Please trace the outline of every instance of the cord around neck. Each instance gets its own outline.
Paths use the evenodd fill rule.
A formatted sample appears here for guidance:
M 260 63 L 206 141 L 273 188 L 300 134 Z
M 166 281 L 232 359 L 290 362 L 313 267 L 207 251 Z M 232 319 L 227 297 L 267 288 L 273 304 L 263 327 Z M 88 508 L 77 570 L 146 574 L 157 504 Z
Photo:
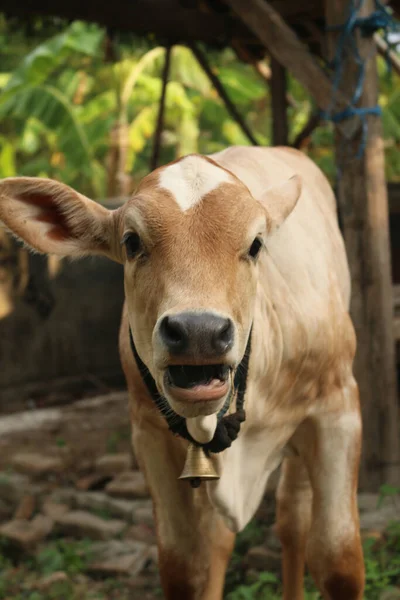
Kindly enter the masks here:
M 250 332 L 245 352 L 241 362 L 236 369 L 233 386 L 226 402 L 218 415 L 218 423 L 212 440 L 206 443 L 199 443 L 192 437 L 187 428 L 186 419 L 180 416 L 169 407 L 166 400 L 159 393 L 155 382 L 150 372 L 139 356 L 133 338 L 131 330 L 129 330 L 131 348 L 141 376 L 155 404 L 167 422 L 170 431 L 189 441 L 194 445 L 202 447 L 205 452 L 219 453 L 230 447 L 233 441 L 237 438 L 240 431 L 241 423 L 245 421 L 244 399 L 247 386 L 247 379 L 251 347 L 252 328 Z M 236 412 L 229 415 L 225 415 L 232 400 L 236 395 Z

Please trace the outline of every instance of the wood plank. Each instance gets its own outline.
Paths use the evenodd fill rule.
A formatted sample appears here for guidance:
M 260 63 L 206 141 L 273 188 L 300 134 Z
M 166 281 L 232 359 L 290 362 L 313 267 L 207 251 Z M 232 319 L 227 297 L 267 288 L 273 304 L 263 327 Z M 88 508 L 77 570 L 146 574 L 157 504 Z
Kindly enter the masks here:
M 300 15 L 304 15 L 316 18 L 323 16 L 323 9 L 320 0 L 303 0 L 300 2 L 297 0 L 271 0 L 271 6 L 285 18 L 289 19 L 296 18 Z
M 400 214 L 400 183 L 388 183 L 389 204 L 390 210 L 390 214 Z
M 393 285 L 393 306 L 394 318 L 393 325 L 394 337 L 396 342 L 400 342 L 400 285 Z M 397 357 L 397 363 L 400 364 L 400 355 L 398 352 Z
M 54 2 L 47 0 L 37 0 L 33 3 L 29 0 L 1 0 L 1 10 L 10 16 L 14 16 L 26 22 L 27 18 L 40 16 L 59 17 L 74 20 L 78 19 L 98 23 L 112 31 L 133 33 L 144 36 L 149 35 L 167 42 L 182 43 L 189 41 L 203 41 L 218 47 L 224 47 L 228 45 L 231 37 L 245 39 L 249 37 L 248 30 L 237 20 L 225 14 L 216 12 L 208 13 L 202 10 L 182 6 L 179 0 L 138 0 L 130 2 L 123 0 L 115 0 L 111 3 L 101 3 L 89 1 L 73 0 Z
M 395 315 L 398 312 L 400 317 L 400 285 L 394 285 L 393 288 L 393 303 Z
M 400 341 L 400 316 L 398 316 L 394 318 L 394 336 L 396 341 Z M 399 363 L 400 361 L 400 360 L 398 361 Z
M 400 475 L 398 463 L 400 457 L 398 403 L 395 364 L 395 347 L 393 327 L 393 300 L 389 238 L 388 206 L 384 167 L 384 153 L 381 122 L 379 117 L 371 115 L 367 117 L 367 135 L 364 152 L 361 158 L 357 157 L 361 141 L 361 134 L 356 135 L 352 140 L 345 139 L 338 127 L 335 128 L 336 158 L 341 175 L 338 181 L 338 200 L 352 281 L 351 313 L 358 340 L 355 364 L 355 373 L 359 385 L 363 419 L 364 444 L 360 475 L 360 483 L 364 489 L 377 489 L 383 483 L 398 484 Z M 376 59 L 376 46 L 373 38 L 366 38 L 357 33 L 357 44 L 360 55 L 366 62 L 364 86 L 360 101 L 361 107 L 374 107 L 378 102 L 378 81 Z M 349 93 L 356 88 L 359 77 L 359 68 L 352 53 L 343 61 L 341 87 Z M 343 24 L 348 12 L 348 0 L 325 1 L 327 27 Z M 359 13 L 360 17 L 370 15 L 374 9 L 374 0 L 365 0 Z M 329 35 L 331 58 L 334 52 L 337 34 L 332 31 Z
M 325 111 L 329 111 L 333 108 L 340 110 L 348 107 L 347 94 L 343 91 L 334 94 L 332 83 L 315 59 L 289 26 L 284 21 L 277 11 L 266 0 L 225 0 L 234 11 L 265 46 L 273 57 L 291 72 L 313 97 L 319 108 Z M 345 137 L 351 139 L 360 126 L 360 121 L 358 117 L 353 117 L 345 122 L 338 124 L 338 128 Z M 336 99 L 335 107 L 331 106 L 333 95 Z

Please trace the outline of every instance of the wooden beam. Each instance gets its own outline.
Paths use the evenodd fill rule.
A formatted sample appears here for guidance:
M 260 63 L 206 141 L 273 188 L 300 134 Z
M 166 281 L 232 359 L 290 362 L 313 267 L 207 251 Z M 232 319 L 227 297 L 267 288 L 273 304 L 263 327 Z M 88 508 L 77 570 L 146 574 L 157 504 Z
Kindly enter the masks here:
M 388 183 L 388 190 L 389 200 L 390 214 L 396 215 L 400 215 L 400 183 L 392 182 L 394 183 Z
M 360 475 L 360 484 L 364 489 L 377 490 L 382 483 L 397 485 L 400 477 L 399 460 L 399 428 L 398 405 L 395 365 L 395 347 L 393 331 L 393 308 L 388 218 L 388 204 L 384 165 L 384 151 L 380 116 L 368 115 L 365 148 L 361 157 L 357 157 L 363 133 L 358 134 L 351 140 L 345 139 L 339 127 L 335 127 L 336 158 L 340 174 L 337 185 L 338 200 L 352 281 L 351 313 L 357 336 L 357 351 L 355 363 L 355 374 L 359 385 L 363 420 L 364 443 Z M 366 66 L 364 84 L 360 100 L 360 107 L 375 107 L 378 99 L 378 80 L 376 60 L 376 47 L 373 37 L 363 37 L 356 31 L 356 41 L 359 53 Z M 342 76 L 340 87 L 350 93 L 356 89 L 359 78 L 359 65 L 355 62 L 354 52 L 349 52 L 342 64 Z M 327 27 L 342 25 L 347 17 L 349 6 L 348 0 L 325 0 Z M 357 16 L 364 17 L 374 12 L 374 0 L 364 0 Z M 329 35 L 330 59 L 334 54 L 338 33 L 330 31 Z
M 348 105 L 347 94 L 343 91 L 336 94 L 330 80 L 303 43 L 299 39 L 293 31 L 284 21 L 277 11 L 265 0 L 225 0 L 234 11 L 265 46 L 273 57 L 291 72 L 313 97 L 319 108 L 325 111 L 346 109 Z M 360 121 L 358 117 L 354 117 L 343 124 L 337 125 L 343 134 L 350 139 L 360 127 Z M 332 97 L 336 99 L 335 106 L 332 107 Z
M 379 34 L 375 34 L 374 38 L 379 54 L 386 60 L 388 59 L 394 71 L 400 76 L 400 59 L 398 55 L 393 51 L 390 48 L 386 42 Z
M 215 89 L 224 103 L 231 116 L 240 127 L 246 136 L 253 145 L 258 146 L 259 144 L 257 140 L 252 133 L 245 121 L 228 95 L 225 89 L 217 76 L 211 68 L 204 54 L 196 44 L 191 43 L 188 46 L 191 50 L 202 68 L 210 80 Z
M 186 8 L 182 6 L 178 0 L 137 0 L 130 2 L 123 0 L 113 0 L 112 4 L 78 0 L 71 0 L 64 2 L 51 3 L 47 0 L 35 0 L 34 6 L 31 0 L 1 0 L 1 11 L 17 18 L 22 22 L 42 16 L 57 17 L 69 20 L 82 20 L 97 23 L 111 31 L 133 33 L 140 36 L 152 35 L 157 39 L 166 40 L 176 43 L 183 43 L 195 40 L 202 41 L 217 46 L 225 46 L 229 44 L 229 36 L 245 40 L 249 37 L 247 29 L 237 20 L 223 13 L 218 13 L 214 11 L 210 14 L 198 9 Z
M 275 10 L 281 14 L 285 18 L 295 18 L 301 15 L 307 15 L 315 18 L 318 16 L 323 16 L 320 0 L 303 0 L 300 2 L 297 0 L 271 0 L 271 4 Z
M 272 114 L 272 139 L 273 145 L 288 145 L 288 130 L 287 107 L 287 101 L 286 97 L 287 93 L 287 75 L 286 70 L 277 60 L 272 57 L 271 60 L 271 77 L 270 81 Z

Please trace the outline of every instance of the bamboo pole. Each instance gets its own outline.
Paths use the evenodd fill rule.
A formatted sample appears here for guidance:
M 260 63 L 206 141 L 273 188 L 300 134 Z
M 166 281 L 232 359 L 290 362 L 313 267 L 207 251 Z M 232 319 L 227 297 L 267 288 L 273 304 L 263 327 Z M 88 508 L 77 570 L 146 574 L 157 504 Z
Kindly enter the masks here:
M 156 128 L 154 138 L 154 142 L 152 155 L 150 165 L 151 170 L 157 169 L 161 147 L 161 139 L 164 123 L 166 93 L 169 76 L 172 47 L 168 45 L 165 50 L 165 60 L 162 75 L 162 87 Z
M 273 145 L 279 145 L 284 146 L 288 145 L 288 130 L 287 105 L 287 75 L 286 70 L 273 56 L 271 59 L 271 77 L 270 81 L 271 93 L 272 117 L 272 137 Z

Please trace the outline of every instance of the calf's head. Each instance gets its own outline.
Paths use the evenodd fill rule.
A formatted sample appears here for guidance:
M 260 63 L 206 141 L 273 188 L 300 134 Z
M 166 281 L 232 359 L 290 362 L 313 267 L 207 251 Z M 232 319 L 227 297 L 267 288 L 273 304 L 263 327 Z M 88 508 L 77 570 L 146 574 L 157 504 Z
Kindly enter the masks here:
M 143 179 L 133 197 L 121 209 L 110 211 L 62 184 L 51 180 L 30 178 L 11 178 L 0 181 L 0 220 L 31 247 L 41 252 L 77 257 L 92 254 L 104 255 L 124 265 L 126 296 L 130 327 L 138 354 L 152 375 L 160 392 L 179 415 L 186 417 L 213 414 L 222 407 L 229 393 L 233 374 L 243 358 L 252 324 L 259 264 L 268 247 L 268 237 L 284 220 L 294 207 L 300 193 L 300 182 L 296 176 L 269 190 L 260 198 L 255 199 L 240 180 L 208 158 L 192 155 L 158 169 Z

